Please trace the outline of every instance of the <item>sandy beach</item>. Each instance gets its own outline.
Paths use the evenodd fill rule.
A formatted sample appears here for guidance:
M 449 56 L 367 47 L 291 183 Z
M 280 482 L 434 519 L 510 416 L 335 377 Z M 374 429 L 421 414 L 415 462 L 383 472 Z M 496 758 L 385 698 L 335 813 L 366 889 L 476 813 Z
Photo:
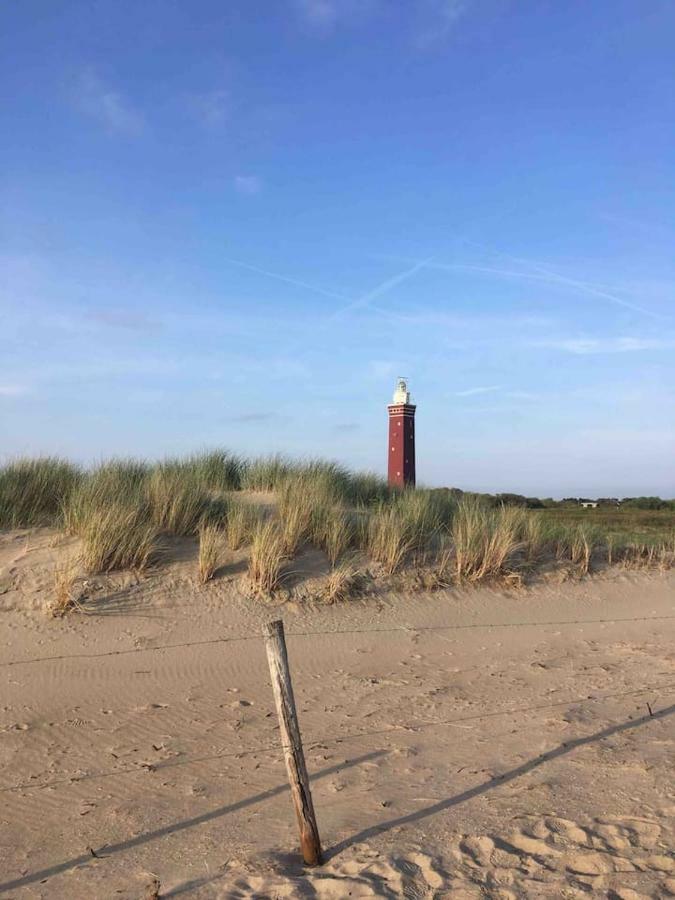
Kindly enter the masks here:
M 675 895 L 673 756 L 675 732 L 675 575 L 611 571 L 603 576 L 512 590 L 482 589 L 406 594 L 391 591 L 341 604 L 253 602 L 241 593 L 241 565 L 234 556 L 209 585 L 198 585 L 195 572 L 196 542 L 184 541 L 174 560 L 140 577 L 124 574 L 89 578 L 82 611 L 54 620 L 47 612 L 55 562 L 71 554 L 73 542 L 48 529 L 4 533 L 0 541 L 0 630 L 3 647 L 2 734 L 1 895 L 11 897 L 389 898 L 648 897 Z M 264 620 L 283 617 L 300 720 L 326 862 L 314 871 L 302 869 L 260 628 Z

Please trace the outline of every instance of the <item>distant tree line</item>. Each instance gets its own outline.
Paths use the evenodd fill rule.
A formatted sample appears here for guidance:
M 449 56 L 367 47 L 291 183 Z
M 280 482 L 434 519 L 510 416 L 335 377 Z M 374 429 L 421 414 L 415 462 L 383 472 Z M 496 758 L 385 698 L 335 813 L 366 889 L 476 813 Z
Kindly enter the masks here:
M 441 490 L 449 493 L 457 498 L 464 496 L 475 496 L 483 498 L 486 502 L 495 507 L 510 506 L 532 509 L 575 507 L 585 503 L 597 503 L 599 507 L 615 507 L 649 510 L 670 510 L 675 511 L 675 500 L 665 500 L 659 497 L 598 498 L 570 497 L 559 500 L 548 498 L 543 499 L 512 493 L 484 494 L 477 494 L 463 491 L 457 488 L 442 488 Z

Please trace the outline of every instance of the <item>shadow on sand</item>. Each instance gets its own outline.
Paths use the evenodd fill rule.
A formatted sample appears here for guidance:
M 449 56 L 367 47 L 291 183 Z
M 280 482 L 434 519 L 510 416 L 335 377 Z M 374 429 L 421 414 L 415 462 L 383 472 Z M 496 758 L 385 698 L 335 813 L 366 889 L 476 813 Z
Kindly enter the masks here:
M 103 846 L 95 851 L 100 860 L 153 841 L 206 823 L 258 803 L 264 802 L 289 790 L 288 785 L 283 784 L 231 804 L 219 807 L 198 816 L 169 824 L 161 828 L 138 835 L 125 841 Z M 0 892 L 4 893 L 51 877 L 72 868 L 90 863 L 95 859 L 91 852 L 88 852 L 13 880 L 0 884 Z M 311 780 L 316 780 L 386 755 L 387 751 L 377 750 L 327 768 L 315 774 Z
M 326 860 L 332 859 L 354 844 L 361 843 L 397 827 L 412 824 L 461 804 L 524 775 L 579 748 L 657 720 L 661 720 L 675 713 L 675 703 L 662 710 L 607 727 L 597 732 L 562 743 L 553 749 L 474 787 L 421 809 L 363 829 L 340 842 L 324 853 Z M 105 846 L 96 853 L 104 858 L 224 816 L 259 802 L 263 802 L 288 790 L 287 785 L 280 785 L 246 799 L 213 810 L 193 818 L 177 822 L 119 843 Z M 92 856 L 87 853 L 10 881 L 0 884 L 0 893 L 12 890 L 43 880 L 72 868 L 92 862 Z M 315 774 L 311 780 L 316 780 L 346 768 L 386 755 L 387 751 L 381 750 L 361 756 L 346 763 L 330 767 Z M 219 880 L 224 876 L 220 874 L 206 880 L 190 881 L 162 894 L 163 897 L 177 896 L 209 882 Z M 298 884 L 296 895 L 300 897 L 315 897 L 315 890 L 307 883 L 305 890 Z M 290 862 L 287 856 L 288 874 L 297 876 L 302 873 L 301 867 Z

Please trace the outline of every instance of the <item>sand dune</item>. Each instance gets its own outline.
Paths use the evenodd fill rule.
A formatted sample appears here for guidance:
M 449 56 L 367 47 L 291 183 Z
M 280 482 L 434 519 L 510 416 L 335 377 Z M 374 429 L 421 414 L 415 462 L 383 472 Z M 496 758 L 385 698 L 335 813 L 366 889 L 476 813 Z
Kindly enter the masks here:
M 203 587 L 197 584 L 194 548 L 142 578 L 125 574 L 89 579 L 84 613 L 54 620 L 45 613 L 55 561 L 74 551 L 73 543 L 45 530 L 0 536 L 0 629 L 3 639 L 0 844 L 2 857 L 0 895 L 15 897 L 439 898 L 598 897 L 630 898 L 675 896 L 673 761 L 675 729 L 675 576 L 625 573 L 513 591 L 487 590 L 378 595 L 335 606 L 289 601 L 277 607 L 249 601 L 239 590 L 240 560 L 233 555 L 217 579 Z M 301 869 L 259 625 L 277 614 L 287 622 L 289 653 L 326 863 L 313 871 Z

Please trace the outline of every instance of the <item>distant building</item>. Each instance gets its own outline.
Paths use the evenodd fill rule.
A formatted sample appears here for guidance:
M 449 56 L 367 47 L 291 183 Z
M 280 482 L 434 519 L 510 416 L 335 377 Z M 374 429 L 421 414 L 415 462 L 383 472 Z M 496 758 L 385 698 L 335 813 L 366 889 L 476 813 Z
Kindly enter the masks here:
M 390 485 L 401 487 L 415 485 L 415 418 L 416 405 L 412 403 L 405 379 L 399 378 L 392 402 L 388 405 L 389 425 L 388 466 L 388 481 Z
M 594 509 L 598 507 L 598 502 L 596 501 L 582 501 L 580 505 L 581 505 L 582 508 L 589 509 Z

